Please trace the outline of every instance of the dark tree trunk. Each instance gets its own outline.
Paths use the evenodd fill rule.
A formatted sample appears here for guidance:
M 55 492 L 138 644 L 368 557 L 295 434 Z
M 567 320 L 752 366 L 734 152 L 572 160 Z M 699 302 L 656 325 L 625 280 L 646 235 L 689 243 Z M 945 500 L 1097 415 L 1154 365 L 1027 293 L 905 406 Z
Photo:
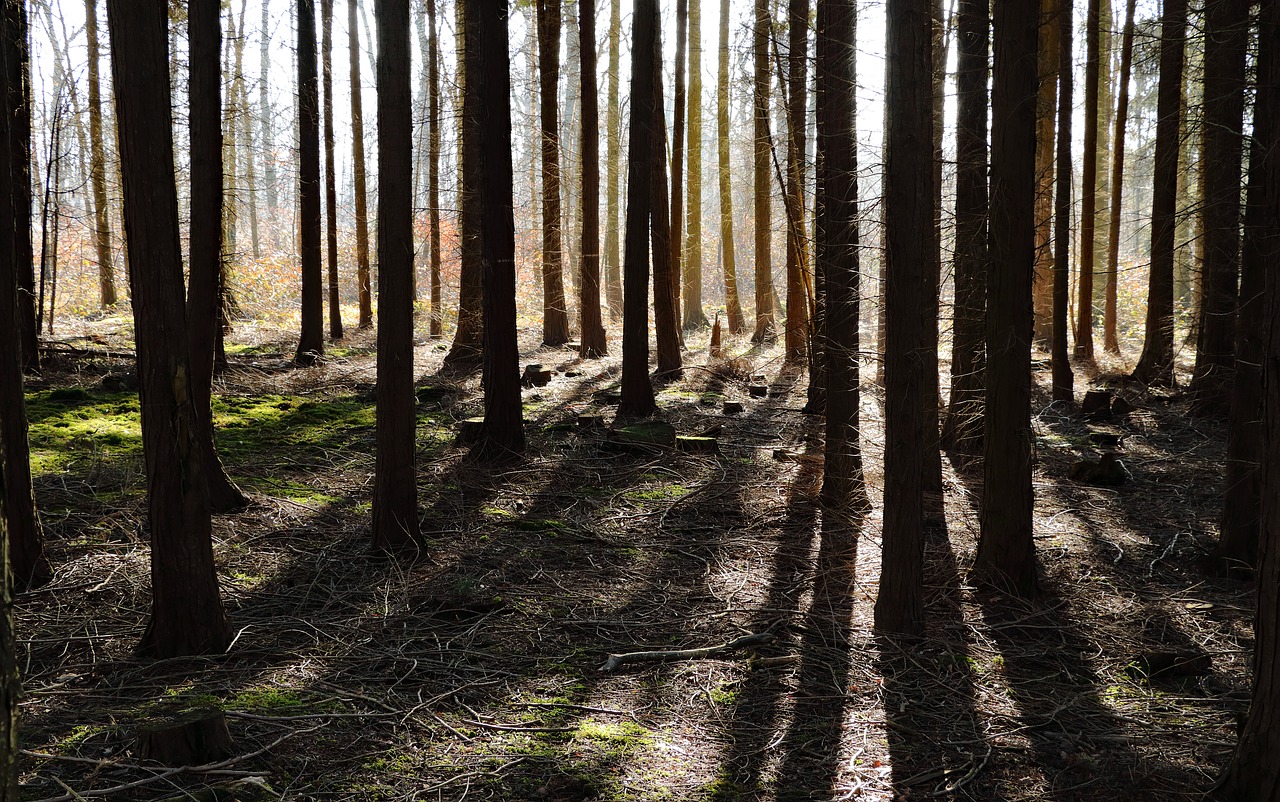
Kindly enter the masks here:
M 788 131 L 786 157 L 785 198 L 787 213 L 786 300 L 786 322 L 784 340 L 784 353 L 787 360 L 795 362 L 805 358 L 809 320 L 808 310 L 809 296 L 805 281 L 807 244 L 804 220 L 804 180 L 805 128 L 807 124 L 807 57 L 809 0 L 788 0 L 789 40 L 787 111 Z
M 211 389 L 220 300 L 222 259 L 223 153 L 220 56 L 221 48 L 221 26 L 218 0 L 192 0 L 188 8 L 190 127 L 190 239 L 189 282 L 186 311 L 191 378 L 191 393 L 196 429 L 195 435 L 209 491 L 211 509 L 216 512 L 229 512 L 243 507 L 247 500 L 227 476 L 215 447 L 211 409 Z
M 298 74 L 299 96 L 299 167 L 300 247 L 302 285 L 300 338 L 294 360 L 298 366 L 312 366 L 323 352 L 323 293 L 321 243 L 321 217 L 318 84 L 316 50 L 315 0 L 299 0 L 297 8 Z
M 859 293 L 860 279 L 857 195 L 855 41 L 857 10 L 854 0 L 818 0 L 817 9 L 816 63 L 817 215 L 815 258 L 818 273 L 823 276 L 826 301 L 823 319 L 825 331 L 821 356 L 825 361 L 825 437 L 822 500 L 829 509 L 846 512 L 868 508 L 859 438 Z
M 1036 165 L 1037 185 L 1036 208 L 1036 270 L 1033 287 L 1035 339 L 1042 344 L 1050 344 L 1053 337 L 1053 290 L 1056 265 L 1052 244 L 1055 172 L 1055 127 L 1057 120 L 1057 94 L 1061 48 L 1058 22 L 1061 16 L 1060 0 L 1044 0 L 1041 4 L 1041 26 L 1039 36 L 1039 86 L 1037 108 L 1037 148 Z
M 754 33 L 754 94 L 753 98 L 754 140 L 754 221 L 755 300 L 756 310 L 753 342 L 760 342 L 773 335 L 776 304 L 772 280 L 771 239 L 771 203 L 772 183 L 770 159 L 769 108 L 770 81 L 769 52 L 771 21 L 769 0 L 755 0 Z
M 597 358 L 607 353 L 607 342 L 602 320 L 600 300 L 599 215 L 599 151 L 597 69 L 594 2 L 580 5 L 579 29 L 580 39 L 582 113 L 581 138 L 582 218 L 581 279 L 579 283 L 581 321 L 582 325 L 580 355 L 584 358 Z
M 525 444 L 522 415 L 516 321 L 515 245 L 510 90 L 510 61 L 508 49 L 507 0 L 467 0 L 468 24 L 474 26 L 474 41 L 478 46 L 477 71 L 468 77 L 477 81 L 473 90 L 479 98 L 480 162 L 479 189 L 484 200 L 480 226 L 484 316 L 483 350 L 484 420 L 479 439 L 471 451 L 470 458 L 484 462 L 501 462 L 522 454 Z
M 986 300 L 988 191 L 987 187 L 988 133 L 989 5 L 987 0 L 961 0 L 958 7 L 957 72 L 956 187 L 954 280 L 955 284 L 950 396 L 942 435 L 943 445 L 953 453 L 974 456 L 982 453 Z
M 4 560 L 0 567 L 0 801 L 17 802 L 22 798 L 19 789 L 19 749 L 18 730 L 19 708 L 22 697 L 21 678 L 17 658 L 17 643 L 13 615 L 13 582 L 8 563 L 9 537 L 6 520 L 4 466 L 0 456 L 0 560 Z
M 10 194 L 10 214 L 17 259 L 12 268 L 17 284 L 16 310 L 19 348 L 24 372 L 38 372 L 38 334 L 35 323 L 33 247 L 31 231 L 32 206 L 30 169 L 31 159 L 31 106 L 28 20 L 25 3 L 14 0 L 5 0 L 4 14 L 6 59 L 5 64 L 5 106 L 10 122 L 4 129 L 10 154 L 8 180 L 16 187 Z
M 169 5 L 163 0 L 108 0 L 108 17 L 113 53 L 129 53 L 129 58 L 112 59 L 118 122 L 126 236 L 129 247 L 142 417 L 143 446 L 147 473 L 153 610 L 138 653 L 157 658 L 221 652 L 231 640 L 220 597 L 212 553 L 209 496 L 196 439 L 197 427 L 188 378 L 191 374 L 186 329 L 172 133 L 167 26 Z
M 679 246 L 670 224 L 673 217 L 668 206 L 668 193 L 666 169 L 666 137 L 662 74 L 662 57 L 660 29 L 655 29 L 656 52 L 653 57 L 654 69 L 653 86 L 655 114 L 651 128 L 653 160 L 649 174 L 651 207 L 650 224 L 653 268 L 653 307 L 658 375 L 675 379 L 681 374 L 682 366 L 679 307 Z
M 1059 90 L 1056 193 L 1054 209 L 1054 261 L 1052 319 L 1052 390 L 1054 401 L 1074 403 L 1074 377 L 1069 357 L 1067 325 L 1068 321 L 1071 239 L 1072 189 L 1072 124 L 1073 104 L 1072 31 L 1073 0 L 1062 0 L 1058 19 L 1054 23 L 1059 27 Z
M 1133 376 L 1139 382 L 1150 385 L 1170 386 L 1174 383 L 1173 369 L 1174 323 L 1173 314 L 1175 233 L 1177 227 L 1178 149 L 1187 12 L 1187 0 L 1165 0 L 1161 28 L 1160 73 L 1158 93 L 1150 252 L 1151 256 L 1144 346 Z
M 718 179 L 721 224 L 720 228 L 726 307 L 729 331 L 736 336 L 745 330 L 745 322 L 741 306 L 736 261 L 736 250 L 734 238 L 734 210 L 731 181 L 729 135 L 729 0 L 720 0 L 719 49 L 717 88 L 717 135 Z
M 1035 152 L 1037 35 L 1039 22 L 1039 3 L 1025 0 L 996 0 L 994 7 L 994 79 L 992 95 L 992 147 L 987 340 L 987 390 L 985 406 L 984 485 L 981 512 L 981 536 L 974 568 L 981 577 L 1019 596 L 1030 597 L 1037 591 L 1032 515 L 1030 392 L 1031 388 L 1032 286 L 1035 252 Z
M 562 246 L 559 141 L 559 56 L 561 33 L 561 13 L 559 0 L 537 0 L 537 15 L 539 54 L 539 72 L 541 96 L 541 143 L 543 202 L 542 237 L 543 335 L 543 345 L 561 345 L 569 340 L 568 320 L 563 277 L 563 251 Z
M 16 344 L 21 342 L 20 265 L 32 265 L 32 247 L 29 218 L 21 210 L 31 208 L 31 184 L 20 176 L 26 175 L 23 165 L 30 156 L 13 130 L 30 127 L 29 105 L 21 100 L 24 91 L 25 47 L 22 42 L 26 29 L 20 18 L 26 16 L 24 3 L 5 2 L 0 24 L 0 51 L 3 61 L 4 124 L 0 129 L 0 174 L 11 177 L 0 189 L 0 331 L 6 344 L 0 350 L 0 462 L 6 480 L 0 490 L 0 520 L 7 520 L 6 551 L 16 584 L 20 589 L 43 584 L 51 578 L 51 569 L 43 553 L 43 537 L 32 490 L 23 379 L 23 352 Z
M 428 239 L 430 255 L 430 311 L 429 334 L 433 339 L 443 337 L 443 306 L 441 273 L 442 259 L 440 248 L 439 172 L 441 148 L 439 59 L 438 29 L 436 22 L 436 0 L 427 0 L 426 11 L 428 27 L 428 124 Z
M 369 328 L 373 323 L 371 282 L 369 259 L 369 239 L 367 221 L 366 163 L 364 149 L 364 136 L 362 96 L 354 87 L 361 87 L 360 68 L 361 53 L 356 22 L 357 0 L 348 0 L 348 38 L 351 92 L 351 103 L 353 146 L 353 176 L 355 197 L 354 204 L 356 228 L 356 241 L 358 300 L 359 305 L 358 328 L 362 329 Z
M 1123 188 L 1125 147 L 1129 100 L 1129 83 L 1131 74 L 1136 0 L 1127 0 L 1124 28 L 1122 38 L 1118 104 L 1116 111 L 1113 145 L 1113 164 L 1111 178 L 1111 200 L 1109 224 L 1108 253 L 1104 299 L 1104 347 L 1107 352 L 1114 354 L 1120 353 L 1117 329 L 1118 271 L 1119 245 Z
M 376 430 L 376 458 L 372 515 L 372 545 L 375 550 L 399 552 L 415 550 L 418 536 L 414 378 L 413 313 L 414 253 L 413 230 L 413 198 L 411 172 L 403 168 L 412 161 L 412 109 L 410 85 L 409 0 L 377 0 L 376 13 L 378 36 L 377 85 L 378 91 L 378 273 L 379 303 Z
M 886 6 L 886 43 L 889 56 L 886 69 L 886 141 L 884 186 L 886 283 L 885 394 L 886 419 L 883 554 L 879 593 L 875 607 L 875 628 L 883 633 L 920 634 L 924 625 L 923 584 L 923 475 L 927 464 L 925 450 L 934 439 L 925 433 L 926 361 L 920 357 L 928 345 L 922 309 L 926 304 L 927 278 L 936 248 L 933 206 L 936 198 L 933 167 L 932 17 L 931 0 L 895 0 Z
M 1202 413 L 1221 414 L 1229 410 L 1233 367 L 1241 231 L 1241 164 L 1242 160 L 1246 46 L 1249 37 L 1249 0 L 1215 0 L 1207 3 L 1204 66 L 1204 111 L 1202 163 L 1208 167 L 1203 171 L 1203 238 L 1204 258 L 1202 266 L 1203 301 L 1199 308 L 1196 362 L 1190 386 L 1194 409 Z
M 623 342 L 621 396 L 618 414 L 624 417 L 644 417 L 656 411 L 654 392 L 648 371 L 649 351 L 648 331 L 649 231 L 652 205 L 650 173 L 660 167 L 662 160 L 654 162 L 654 140 L 659 138 L 654 130 L 660 107 L 655 103 L 658 47 L 658 0 L 637 0 L 633 15 L 627 197 L 623 271 Z
M 668 232 L 665 237 L 671 274 L 668 280 L 658 275 L 657 262 L 655 258 L 655 288 L 661 280 L 673 294 L 671 304 L 677 329 L 677 353 L 679 348 L 681 281 L 683 268 L 682 235 L 684 198 L 682 173 L 685 141 L 686 87 L 686 60 L 687 0 L 676 0 L 676 39 L 675 43 L 673 123 L 670 156 L 670 196 Z M 665 144 L 660 152 L 660 164 L 665 162 L 667 155 Z M 663 349 L 660 341 L 658 347 L 659 365 L 663 363 Z M 662 327 L 655 321 L 658 337 L 662 338 Z M 660 119 L 665 130 L 665 111 Z M 661 71 L 657 91 L 661 92 Z M 662 60 L 661 51 L 658 56 L 659 65 Z M 659 204 L 655 198 L 655 210 Z
M 685 330 L 705 328 L 710 324 L 702 308 L 703 257 L 702 246 L 702 166 L 703 124 L 701 0 L 689 0 L 689 88 L 687 150 L 687 190 L 685 236 L 685 258 L 682 275 L 682 300 L 683 326 Z
M 458 80 L 461 96 L 459 190 L 458 226 L 460 249 L 460 275 L 458 321 L 450 351 L 443 360 L 443 368 L 451 370 L 469 370 L 481 365 L 484 330 L 483 286 L 484 268 L 481 259 L 481 216 L 483 208 L 480 180 L 481 136 L 480 122 L 481 110 L 479 91 L 470 91 L 466 83 L 473 79 L 480 84 L 479 45 L 473 40 L 476 35 L 475 21 L 467 15 L 476 10 L 473 3 L 458 2 L 456 28 L 459 45 Z
M 1074 355 L 1083 359 L 1093 359 L 1093 310 L 1094 262 L 1096 226 L 1099 97 L 1100 93 L 1100 52 L 1101 31 L 1100 12 L 1101 0 L 1087 0 L 1086 29 L 1085 110 L 1084 123 L 1080 226 L 1079 267 Z
M 332 21 L 334 0 L 321 0 L 322 30 L 322 85 L 324 108 L 324 132 L 326 236 L 327 279 L 329 322 L 329 335 L 332 340 L 341 339 L 344 334 L 341 318 L 338 259 L 337 202 L 334 148 L 334 120 L 332 74 Z

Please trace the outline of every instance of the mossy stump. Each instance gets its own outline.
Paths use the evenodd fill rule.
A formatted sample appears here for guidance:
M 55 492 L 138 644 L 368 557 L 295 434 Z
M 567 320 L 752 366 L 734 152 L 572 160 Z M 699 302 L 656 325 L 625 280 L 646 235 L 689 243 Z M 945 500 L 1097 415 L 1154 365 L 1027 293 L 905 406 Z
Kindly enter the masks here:
M 140 726 L 136 748 L 137 758 L 152 760 L 168 766 L 193 766 L 213 763 L 230 757 L 233 752 L 233 745 L 224 714 L 220 711 L 207 709 L 183 711 L 147 721 Z

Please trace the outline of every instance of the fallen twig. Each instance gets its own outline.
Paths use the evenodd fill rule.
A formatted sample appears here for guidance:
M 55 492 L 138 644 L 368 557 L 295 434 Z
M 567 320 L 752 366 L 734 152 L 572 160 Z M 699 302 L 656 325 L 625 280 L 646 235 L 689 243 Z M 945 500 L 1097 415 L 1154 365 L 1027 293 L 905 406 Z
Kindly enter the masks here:
M 663 662 L 701 659 L 771 642 L 775 636 L 770 632 L 761 632 L 746 635 L 723 644 L 706 647 L 680 650 L 668 650 L 646 651 L 617 654 L 610 654 L 599 670 L 603 672 L 611 672 L 623 665 L 648 662 Z

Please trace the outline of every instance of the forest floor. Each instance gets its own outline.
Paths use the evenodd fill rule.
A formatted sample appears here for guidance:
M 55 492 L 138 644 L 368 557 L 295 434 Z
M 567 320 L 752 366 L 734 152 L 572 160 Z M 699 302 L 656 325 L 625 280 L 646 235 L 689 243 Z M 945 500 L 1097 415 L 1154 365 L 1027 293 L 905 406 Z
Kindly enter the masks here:
M 530 331 L 521 358 L 556 371 L 549 386 L 525 390 L 527 458 L 500 472 L 469 467 L 454 440 L 459 422 L 480 411 L 479 376 L 436 376 L 445 345 L 424 339 L 417 348 L 419 493 L 425 546 L 417 562 L 391 562 L 368 551 L 374 453 L 373 336 L 348 336 L 314 369 L 287 368 L 294 342 L 281 333 L 244 324 L 230 341 L 231 369 L 218 379 L 215 413 L 223 462 L 253 501 L 242 513 L 214 517 L 215 554 L 236 641 L 224 656 L 147 662 L 132 656 L 150 607 L 143 473 L 136 393 L 103 388 L 131 364 L 127 322 L 101 321 L 59 342 L 28 396 L 36 489 L 56 579 L 16 600 L 26 694 L 21 716 L 26 800 L 718 800 L 1173 800 L 1201 798 L 1229 757 L 1248 697 L 1252 620 L 1251 584 L 1208 577 L 1198 566 L 1215 538 L 1224 461 L 1223 422 L 1193 418 L 1179 395 L 1124 390 L 1137 409 L 1106 424 L 1120 434 L 1131 482 L 1111 489 L 1069 481 L 1070 464 L 1094 452 L 1085 420 L 1049 403 L 1043 386 L 1034 397 L 1036 534 L 1044 595 L 1029 603 L 978 590 L 966 580 L 976 547 L 982 471 L 944 463 L 944 518 L 934 515 L 926 549 L 928 636 L 907 643 L 877 638 L 871 629 L 880 558 L 883 398 L 865 361 L 861 431 L 872 511 L 853 521 L 825 516 L 819 503 L 821 419 L 803 414 L 807 376 L 783 367 L 779 349 L 729 341 L 735 361 L 707 359 L 705 332 L 691 336 L 683 378 L 660 387 L 661 415 L 683 435 L 719 428 L 717 454 L 619 451 L 604 428 L 579 428 L 578 414 L 614 415 L 606 391 L 619 381 L 619 357 L 584 363 L 568 348 L 538 348 Z M 171 773 L 134 755 L 139 724 L 173 710 L 223 709 L 235 744 L 229 760 Z M 717 646 L 754 632 L 764 643 L 703 658 L 601 668 L 610 653 Z M 1144 651 L 1188 649 L 1211 657 L 1202 676 L 1149 678 L 1138 664 Z M 1077 368 L 1077 396 L 1104 381 Z M 767 397 L 748 394 L 754 375 L 766 375 Z M 723 414 L 723 401 L 742 401 L 741 414 Z

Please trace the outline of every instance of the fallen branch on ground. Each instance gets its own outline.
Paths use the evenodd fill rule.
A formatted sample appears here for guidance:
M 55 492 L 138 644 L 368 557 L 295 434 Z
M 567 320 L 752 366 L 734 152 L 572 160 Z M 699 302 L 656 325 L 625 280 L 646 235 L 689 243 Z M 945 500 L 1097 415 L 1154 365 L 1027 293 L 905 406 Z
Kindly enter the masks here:
M 679 650 L 664 650 L 635 652 L 620 654 L 610 654 L 599 670 L 603 672 L 611 672 L 624 665 L 637 663 L 660 662 L 701 659 L 731 652 L 741 649 L 771 642 L 774 637 L 773 633 L 767 631 L 745 635 L 726 643 L 707 647 Z

